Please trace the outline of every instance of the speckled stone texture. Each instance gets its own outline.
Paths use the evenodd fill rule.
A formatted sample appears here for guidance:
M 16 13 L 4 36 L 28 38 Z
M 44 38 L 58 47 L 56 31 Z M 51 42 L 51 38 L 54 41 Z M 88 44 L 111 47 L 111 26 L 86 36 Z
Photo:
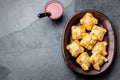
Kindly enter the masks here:
M 52 21 L 47 17 L 39 19 L 37 18 L 37 14 L 40 12 L 44 12 L 44 10 L 45 4 L 49 1 L 47 0 L 34 0 L 36 1 L 30 0 L 6 0 L 4 1 L 0 1 L 1 6 L 0 9 L 1 13 L 0 14 L 0 34 L 1 32 L 0 39 L 0 80 L 75 80 L 75 74 L 69 69 L 65 63 L 62 55 L 61 46 L 61 42 L 63 29 L 67 20 L 70 16 L 74 14 L 74 7 L 75 1 L 69 0 L 72 2 L 64 3 L 66 1 L 62 0 L 58 0 L 63 4 L 65 10 L 63 15 L 62 18 L 56 21 Z M 70 8 L 73 7 L 72 9 Z
M 120 34 L 119 29 L 120 31 L 120 1 L 118 0 L 65 0 L 58 0 L 63 4 L 64 8 L 64 11 L 63 16 L 60 20 L 56 21 L 51 21 L 48 17 L 40 19 L 37 18 L 37 14 L 44 11 L 45 4 L 50 0 L 0 0 L 0 80 L 118 80 L 120 77 L 120 71 L 119 69 L 120 65 L 119 61 L 120 61 L 119 47 L 120 47 L 119 43 L 120 39 L 119 34 Z M 99 11 L 103 13 L 109 18 L 112 23 L 116 38 L 117 45 L 116 46 L 116 50 L 114 62 L 106 72 L 98 76 L 96 76 L 88 77 L 77 74 L 69 69 L 64 61 L 62 54 L 61 48 L 62 34 L 65 24 L 70 17 L 71 16 L 76 12 L 85 9 L 94 9 Z

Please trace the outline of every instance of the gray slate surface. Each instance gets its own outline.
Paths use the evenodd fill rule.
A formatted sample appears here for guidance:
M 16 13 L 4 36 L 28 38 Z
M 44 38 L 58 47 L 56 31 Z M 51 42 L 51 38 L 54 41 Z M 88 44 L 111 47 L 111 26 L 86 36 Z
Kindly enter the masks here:
M 47 17 L 45 18 L 39 19 L 36 17 L 38 13 L 44 11 L 44 6 L 47 2 L 48 1 L 39 0 L 35 1 L 35 2 L 31 0 L 29 1 L 20 0 L 14 1 L 16 0 L 10 0 L 12 1 L 4 0 L 6 1 L 1 1 L 1 9 L 5 8 L 4 9 L 0 16 L 2 17 L 0 23 L 1 30 L 0 31 L 4 30 L 5 31 L 1 32 L 0 45 L 0 80 L 74 80 L 75 78 L 74 74 L 66 65 L 63 58 L 61 48 L 61 44 L 62 32 L 65 24 L 69 16 L 74 14 L 74 2 L 67 4 L 68 3 L 63 3 L 65 10 L 63 17 L 60 20 L 56 21 L 52 21 L 48 18 Z M 42 2 L 43 1 L 44 5 L 43 4 L 40 6 L 40 2 L 41 4 Z M 32 9 L 32 12 L 27 12 Z M 69 6 L 73 7 L 73 9 L 69 9 L 71 8 Z M 10 27 L 14 28 L 10 30 Z M 19 10 L 22 8 L 24 10 Z M 7 5 L 2 5 L 2 4 L 6 4 Z M 13 7 L 11 6 L 16 6 L 17 7 Z M 24 14 L 28 14 L 27 16 Z M 24 18 L 26 19 L 28 20 L 24 20 Z M 13 24 L 12 26 L 9 24 Z M 40 12 L 39 9 L 39 7 L 40 8 Z M 63 2 L 62 0 L 60 1 Z M 29 19 L 32 18 L 34 19 Z M 28 25 L 30 26 L 25 26 Z
M 91 0 L 93 1 L 87 0 L 59 0 L 63 5 L 65 9 L 64 12 L 63 16 L 60 20 L 56 21 L 52 21 L 48 18 L 38 19 L 37 16 L 38 13 L 44 11 L 45 4 L 50 0 L 47 0 L 17 0 L 0 0 L 0 80 L 117 80 L 119 79 L 120 71 L 119 69 L 120 65 L 119 61 L 120 61 L 119 47 L 120 36 L 119 38 L 120 22 L 119 24 L 120 16 L 120 1 L 118 0 Z M 69 17 L 73 15 L 74 13 L 84 9 L 94 9 L 99 11 L 105 14 L 111 21 L 113 25 L 113 28 L 115 32 L 117 45 L 116 46 L 116 53 L 115 57 L 114 62 L 106 72 L 100 75 L 91 77 L 88 77 L 77 74 L 70 70 L 65 63 L 62 55 L 61 46 L 62 33 L 64 28 L 64 26 Z

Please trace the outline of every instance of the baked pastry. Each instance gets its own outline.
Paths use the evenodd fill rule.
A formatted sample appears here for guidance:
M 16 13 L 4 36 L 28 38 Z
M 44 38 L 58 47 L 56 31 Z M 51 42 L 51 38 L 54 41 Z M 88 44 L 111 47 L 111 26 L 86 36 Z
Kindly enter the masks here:
M 80 44 L 78 40 L 74 40 L 73 42 L 66 46 L 66 49 L 69 50 L 69 51 L 73 57 L 77 57 L 80 53 L 84 52 L 84 49 Z
M 91 13 L 87 13 L 80 19 L 80 23 L 85 26 L 88 31 L 90 31 L 95 24 L 99 24 L 98 23 L 97 17 L 96 19 Z
M 97 41 L 97 37 L 94 36 L 89 34 L 86 34 L 82 39 L 80 43 L 82 46 L 89 50 L 92 50 L 94 46 Z
M 86 33 L 85 26 L 72 26 L 71 29 L 72 34 L 72 38 L 73 40 L 76 39 L 81 39 L 84 35 Z
M 94 68 L 99 71 L 101 69 L 100 66 L 101 66 L 105 63 L 103 62 L 107 62 L 109 60 L 107 58 L 100 54 L 93 54 L 90 58 L 90 62 L 92 63 Z
M 97 18 L 95 18 L 92 14 L 88 12 L 88 13 L 85 14 L 80 20 L 80 26 L 78 25 L 74 26 L 74 24 L 71 28 L 72 42 L 66 46 L 66 49 L 70 52 L 71 56 L 75 58 L 77 63 L 78 64 L 79 64 L 84 71 L 88 71 L 91 65 L 92 63 L 92 65 L 94 68 L 94 69 L 99 71 L 100 70 L 102 65 L 109 60 L 105 57 L 108 54 L 106 50 L 106 46 L 109 44 L 105 41 L 103 41 L 104 35 L 105 35 L 107 31 L 106 29 L 99 26 L 97 26 L 98 22 Z M 91 51 L 92 55 L 88 56 L 90 55 L 86 52 L 83 51 L 87 51 L 89 50 Z
M 99 41 L 102 41 L 105 34 L 107 32 L 106 29 L 103 28 L 99 26 L 95 25 L 94 25 L 91 32 L 89 33 L 92 35 L 96 36 Z
M 97 42 L 94 47 L 92 51 L 93 54 L 103 54 L 101 55 L 105 56 L 107 55 L 106 48 L 106 47 L 108 43 L 105 41 L 101 41 L 103 42 Z
M 88 71 L 91 64 L 89 60 L 90 57 L 89 56 L 87 52 L 84 52 L 80 54 L 76 60 L 76 62 L 80 65 L 83 70 Z

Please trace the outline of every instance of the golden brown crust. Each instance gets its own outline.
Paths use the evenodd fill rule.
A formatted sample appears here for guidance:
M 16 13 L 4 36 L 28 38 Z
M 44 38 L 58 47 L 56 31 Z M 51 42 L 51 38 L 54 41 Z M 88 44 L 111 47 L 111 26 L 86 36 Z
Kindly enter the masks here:
M 77 39 L 81 39 L 84 35 L 86 33 L 85 26 L 72 26 L 71 28 L 72 38 L 73 40 Z
M 87 27 L 85 28 L 89 31 L 92 29 L 93 25 L 98 24 L 98 22 L 97 18 L 95 18 L 91 13 L 87 13 L 81 18 L 80 23 L 85 26 Z
M 95 25 L 94 25 L 90 34 L 96 36 L 99 41 L 102 41 L 105 34 L 107 32 L 106 29 L 103 28 L 99 26 Z
M 99 71 L 100 70 L 102 65 L 109 60 L 105 57 L 108 54 L 106 50 L 106 47 L 108 43 L 106 41 L 102 41 L 104 37 L 105 33 L 106 35 L 107 30 L 101 27 L 96 25 L 97 23 L 98 25 L 98 20 L 90 13 L 86 13 L 80 20 L 81 25 L 79 26 L 72 26 L 71 29 L 71 33 L 73 41 L 74 42 L 72 42 L 66 46 L 66 48 L 75 59 L 76 57 L 76 62 L 80 65 L 83 70 L 88 71 L 91 64 L 94 68 L 94 69 Z M 86 50 L 91 50 L 92 54 L 91 56 L 86 52 L 84 52 L 84 48 L 88 49 Z M 85 30 L 87 29 L 88 31 Z M 99 42 L 100 41 L 102 42 Z
M 107 58 L 100 54 L 93 54 L 90 58 L 90 62 L 92 63 L 94 68 L 99 71 L 101 69 L 100 66 L 101 66 L 105 63 L 103 62 L 107 62 L 109 60 Z
M 86 49 L 91 50 L 92 50 L 94 46 L 97 41 L 97 37 L 93 36 L 89 34 L 86 34 L 80 42 L 80 44 L 86 48 Z
M 67 51 L 68 49 L 69 51 L 73 57 L 77 57 L 80 53 L 84 52 L 84 49 L 80 44 L 78 40 L 76 40 L 74 41 L 68 45 L 66 47 Z
M 83 70 L 88 71 L 91 64 L 89 60 L 90 57 L 89 56 L 87 52 L 84 52 L 80 54 L 76 60 L 76 62 L 80 65 Z
M 97 42 L 94 47 L 92 51 L 93 54 L 103 54 L 101 55 L 105 56 L 109 53 L 106 52 L 106 47 L 108 43 L 105 41 L 101 41 L 103 42 Z

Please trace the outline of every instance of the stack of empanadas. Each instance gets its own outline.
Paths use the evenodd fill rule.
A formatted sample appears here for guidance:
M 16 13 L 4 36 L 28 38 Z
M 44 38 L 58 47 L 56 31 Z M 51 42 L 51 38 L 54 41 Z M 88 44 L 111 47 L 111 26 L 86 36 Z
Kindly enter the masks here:
M 76 40 L 81 39 L 82 39 L 82 38 L 85 34 L 86 33 L 85 26 L 72 26 L 71 30 L 72 32 L 72 38 L 73 40 L 78 39 Z
M 93 26 L 96 24 L 98 24 L 98 22 L 97 18 L 96 18 L 90 13 L 86 13 L 85 16 L 84 15 L 82 19 L 80 19 L 80 23 L 85 26 L 88 31 L 91 31 Z
M 76 60 L 76 61 L 82 68 L 82 69 L 86 71 L 89 70 L 90 64 L 91 66 L 90 59 L 90 58 L 87 52 L 84 52 L 80 54 Z
M 84 49 L 80 44 L 78 40 L 76 40 L 74 41 L 68 45 L 67 44 L 67 48 L 66 46 L 67 50 L 69 50 L 69 51 L 73 57 L 77 57 L 80 53 L 84 52 Z
M 108 55 L 108 54 L 106 50 L 106 46 L 109 44 L 105 41 L 103 41 L 104 35 L 105 35 L 107 31 L 106 29 L 101 27 L 97 25 L 98 23 L 98 19 L 94 17 L 91 13 L 86 13 L 80 20 L 80 24 L 81 24 L 80 26 L 74 25 L 71 27 L 71 33 L 73 41 L 74 42 L 72 42 L 66 46 L 66 48 L 70 53 L 76 60 L 76 62 L 80 65 L 83 70 L 88 71 L 91 64 L 92 66 L 93 64 L 94 69 L 98 70 L 98 71 L 102 68 L 100 68 L 104 63 L 108 61 L 108 58 L 107 60 L 106 55 Z M 91 55 L 88 53 L 83 51 L 87 50 L 91 51 L 92 55 Z
M 80 44 L 84 47 L 89 50 L 92 50 L 94 46 L 97 41 L 97 37 L 94 36 L 90 34 L 86 34 L 80 42 Z

